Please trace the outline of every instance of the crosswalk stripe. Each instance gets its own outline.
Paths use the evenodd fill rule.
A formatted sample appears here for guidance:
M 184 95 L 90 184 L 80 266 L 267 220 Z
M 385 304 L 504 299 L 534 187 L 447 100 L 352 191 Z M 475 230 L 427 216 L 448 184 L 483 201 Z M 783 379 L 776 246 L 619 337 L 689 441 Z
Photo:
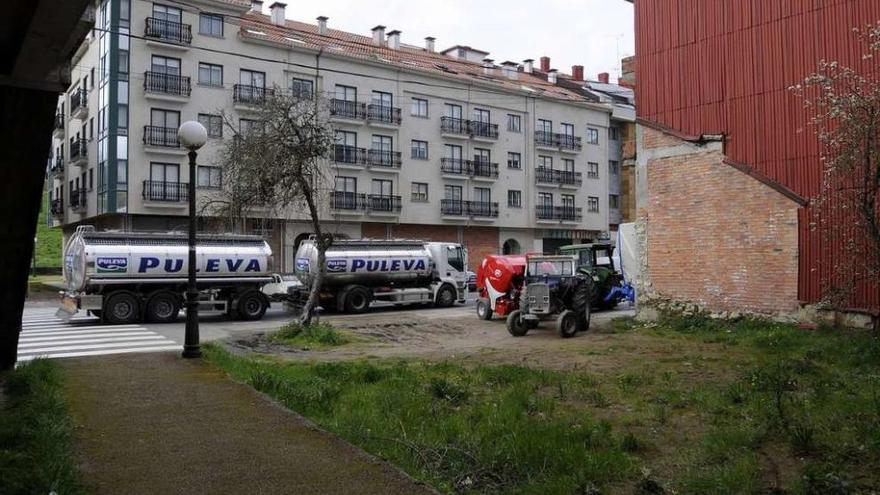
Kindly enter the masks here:
M 17 357 L 19 362 L 23 362 L 42 357 L 47 358 L 57 358 L 80 357 L 106 355 L 134 353 L 159 352 L 166 351 L 177 351 L 181 350 L 181 345 L 164 345 L 160 346 L 124 349 L 88 351 L 70 352 L 60 352 L 48 354 L 36 354 Z
M 21 354 L 36 354 L 59 351 L 76 351 L 80 350 L 101 349 L 126 348 L 130 347 L 133 348 L 139 346 L 161 344 L 173 344 L 175 343 L 160 336 L 160 341 L 142 342 L 123 342 L 88 345 L 58 346 L 33 349 L 29 349 Z
M 153 332 L 145 331 L 119 332 L 110 331 L 106 332 L 93 332 L 83 333 L 77 332 L 73 333 L 69 332 L 65 332 L 62 334 L 48 336 L 22 337 L 19 340 L 20 343 L 31 342 L 59 341 L 64 341 L 87 338 L 111 338 L 128 337 L 148 335 L 157 335 Z
M 63 344 L 65 349 L 74 349 L 74 345 L 87 344 L 126 343 L 130 343 L 134 345 L 140 345 L 141 341 L 160 340 L 165 341 L 161 343 L 169 342 L 168 340 L 159 335 L 136 336 L 120 338 L 116 337 L 104 338 L 86 338 L 60 342 L 56 344 Z M 19 344 L 19 349 L 23 349 L 49 345 L 57 342 L 31 342 Z M 20 352 L 28 352 L 26 349 Z M 95 346 L 87 346 L 90 347 L 97 347 Z
M 48 328 L 32 330 L 23 330 L 20 335 L 52 334 L 56 334 L 62 332 L 76 332 L 100 330 L 111 330 L 115 329 L 119 330 L 144 329 L 144 327 L 134 324 L 129 325 L 118 325 L 110 326 L 106 325 L 88 326 L 72 326 L 60 325 L 52 328 Z

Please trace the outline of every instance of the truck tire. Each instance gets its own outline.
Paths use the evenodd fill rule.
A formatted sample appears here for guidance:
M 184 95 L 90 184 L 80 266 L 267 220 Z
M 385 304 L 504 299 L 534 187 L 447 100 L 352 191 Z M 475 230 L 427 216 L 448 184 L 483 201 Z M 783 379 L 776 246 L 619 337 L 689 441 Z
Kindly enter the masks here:
M 581 331 L 585 331 L 589 330 L 591 317 L 591 308 L 593 293 L 593 286 L 592 281 L 584 280 L 576 290 L 572 300 L 572 306 L 571 310 L 582 317 Z
M 235 313 L 238 319 L 245 321 L 251 321 L 260 320 L 264 315 L 269 305 L 269 301 L 265 295 L 259 291 L 255 290 L 248 290 L 239 296 L 236 306 Z
M 454 305 L 457 298 L 457 293 L 454 287 L 448 284 L 444 284 L 439 289 L 435 298 L 435 306 L 445 308 L 451 307 Z
M 506 323 L 507 330 L 513 337 L 521 337 L 526 335 L 529 329 L 524 320 L 521 319 L 521 310 L 513 310 L 508 316 Z
M 117 325 L 134 323 L 140 320 L 140 304 L 138 298 L 135 294 L 125 291 L 119 291 L 110 294 L 105 301 L 102 313 L 108 323 Z
M 344 292 L 341 298 L 341 302 L 345 313 L 352 314 L 361 314 L 367 311 L 369 308 L 371 300 L 371 294 L 369 290 L 360 286 L 354 286 Z
M 493 315 L 493 311 L 489 300 L 484 298 L 479 298 L 476 303 L 476 310 L 478 318 L 482 320 L 491 320 Z
M 157 291 L 148 298 L 145 314 L 145 319 L 150 322 L 157 323 L 168 323 L 176 320 L 180 310 L 180 300 L 179 296 L 169 291 Z
M 570 338 L 575 336 L 580 331 L 583 321 L 580 315 L 578 315 L 575 311 L 569 310 L 564 310 L 557 318 L 556 325 L 557 331 L 562 338 Z

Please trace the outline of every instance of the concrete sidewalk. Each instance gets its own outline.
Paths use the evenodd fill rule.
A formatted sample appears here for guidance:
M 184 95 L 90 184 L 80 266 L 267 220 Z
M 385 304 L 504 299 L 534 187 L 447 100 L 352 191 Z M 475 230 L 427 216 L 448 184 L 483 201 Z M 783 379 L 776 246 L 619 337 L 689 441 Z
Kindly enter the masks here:
M 223 372 L 199 360 L 183 360 L 176 354 L 130 354 L 124 355 L 60 361 L 66 372 L 65 387 L 74 428 L 75 444 L 85 484 L 90 492 L 101 494 L 391 494 L 427 494 L 435 492 L 411 480 L 397 470 L 332 435 L 315 429 L 305 420 L 247 387 L 230 380 Z

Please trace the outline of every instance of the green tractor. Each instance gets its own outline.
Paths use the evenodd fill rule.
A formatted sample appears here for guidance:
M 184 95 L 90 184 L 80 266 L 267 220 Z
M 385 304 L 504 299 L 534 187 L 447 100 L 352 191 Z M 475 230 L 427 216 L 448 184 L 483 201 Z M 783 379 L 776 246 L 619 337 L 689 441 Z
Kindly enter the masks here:
M 591 244 L 581 244 L 564 246 L 559 249 L 560 254 L 576 256 L 577 260 L 578 272 L 591 277 L 593 281 L 594 290 L 592 298 L 592 307 L 598 309 L 613 309 L 625 296 L 623 277 L 615 268 L 613 257 L 615 246 L 610 243 L 593 243 Z

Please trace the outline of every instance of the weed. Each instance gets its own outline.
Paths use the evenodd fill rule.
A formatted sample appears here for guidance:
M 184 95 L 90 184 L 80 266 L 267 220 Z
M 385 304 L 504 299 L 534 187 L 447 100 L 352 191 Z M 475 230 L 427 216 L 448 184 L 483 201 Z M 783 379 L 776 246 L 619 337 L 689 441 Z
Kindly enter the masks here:
M 435 376 L 430 379 L 429 386 L 432 396 L 436 399 L 447 401 L 451 404 L 458 405 L 465 401 L 469 395 L 468 389 L 458 380 L 451 378 L 440 376 Z
M 313 323 L 307 326 L 303 326 L 298 322 L 292 322 L 285 325 L 270 336 L 270 341 L 290 345 L 313 345 L 329 347 L 344 345 L 351 341 L 348 337 L 344 335 L 331 325 L 324 323 Z
M 635 434 L 631 432 L 627 432 L 623 437 L 620 442 L 620 446 L 623 451 L 633 453 L 638 452 L 644 450 L 645 446 L 643 441 L 638 438 Z
M 807 456 L 817 451 L 815 430 L 812 426 L 805 424 L 794 424 L 789 429 L 789 441 L 793 454 L 800 456 Z

